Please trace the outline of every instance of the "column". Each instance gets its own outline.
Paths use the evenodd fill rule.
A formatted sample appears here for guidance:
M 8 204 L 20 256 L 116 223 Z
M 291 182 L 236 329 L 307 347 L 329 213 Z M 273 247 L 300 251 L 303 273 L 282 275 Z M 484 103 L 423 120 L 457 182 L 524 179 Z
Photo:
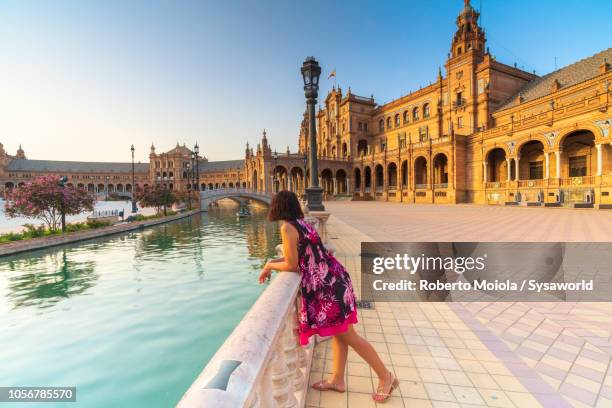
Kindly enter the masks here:
M 337 179 L 335 176 L 333 179 L 333 193 L 334 195 L 338 194 L 337 183 Z
M 293 191 L 292 186 L 293 182 L 292 184 L 292 178 L 289 174 L 288 177 L 288 189 L 289 191 Z
M 511 160 L 510 158 L 506 158 L 507 166 L 507 181 L 510 182 L 511 180 Z
M 487 181 L 487 163 L 485 160 L 483 163 L 483 183 L 486 183 Z
M 515 180 L 518 181 L 520 180 L 519 171 L 519 166 L 520 156 L 517 155 L 515 159 Z
M 351 193 L 351 190 L 350 177 L 347 176 L 346 179 L 345 184 L 346 182 L 346 193 L 349 194 Z
M 556 168 L 556 176 L 557 178 L 561 178 L 561 152 L 560 150 L 555 152 Z
M 545 152 L 544 154 L 545 158 L 545 167 L 544 171 L 545 171 L 544 179 L 548 179 L 550 174 L 549 167 L 549 152 Z
M 600 144 L 596 144 L 595 146 L 597 150 L 597 171 L 596 176 L 601 176 L 603 172 L 603 168 L 602 149 L 602 145 Z

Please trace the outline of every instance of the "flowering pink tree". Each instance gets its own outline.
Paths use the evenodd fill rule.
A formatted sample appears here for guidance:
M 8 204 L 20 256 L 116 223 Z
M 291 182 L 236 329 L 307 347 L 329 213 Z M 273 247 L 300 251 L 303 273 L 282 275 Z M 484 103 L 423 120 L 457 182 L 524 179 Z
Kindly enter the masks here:
M 162 211 L 165 216 L 167 213 L 167 208 L 179 201 L 179 198 L 173 191 L 162 185 L 156 184 L 154 187 L 148 186 L 142 189 L 137 187 L 135 194 L 135 198 L 142 207 L 155 207 L 159 215 Z
M 92 211 L 95 203 L 95 197 L 83 189 L 79 189 L 73 186 L 62 187 L 59 182 L 59 177 L 53 176 L 43 176 L 37 178 L 33 181 L 16 187 L 7 191 L 5 195 L 5 212 L 8 217 L 22 217 L 42 220 L 50 230 L 55 232 L 60 225 L 62 210 L 62 206 L 66 215 L 74 215 L 86 211 Z

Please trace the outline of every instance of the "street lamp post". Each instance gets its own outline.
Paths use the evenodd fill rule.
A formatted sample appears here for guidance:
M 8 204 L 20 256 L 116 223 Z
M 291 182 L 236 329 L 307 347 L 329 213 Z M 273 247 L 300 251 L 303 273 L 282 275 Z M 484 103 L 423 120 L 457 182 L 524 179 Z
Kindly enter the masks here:
M 193 151 L 191 154 L 191 171 L 190 175 L 191 179 L 191 188 L 193 191 L 195 180 L 195 154 Z
M 132 143 L 130 150 L 131 150 L 132 166 L 132 187 L 131 191 L 132 199 L 132 213 L 136 213 L 137 211 L 137 207 L 135 197 L 135 170 L 134 157 L 135 149 L 133 144 Z
M 273 192 L 278 194 L 280 185 L 280 181 L 277 174 L 277 166 L 278 154 L 275 149 L 273 156 L 274 161 L 273 176 Z
M 197 143 L 197 141 L 194 147 L 195 159 L 196 183 L 195 190 L 198 191 L 200 190 L 199 175 L 199 147 Z
M 317 102 L 318 92 L 318 83 L 321 72 L 321 68 L 314 57 L 308 57 L 304 62 L 301 71 L 303 78 L 305 94 L 309 119 L 309 158 L 310 180 L 310 186 L 306 189 L 307 203 L 307 207 L 309 211 L 325 211 L 322 201 L 322 189 L 319 185 L 318 178 L 318 170 L 316 140 L 316 128 L 315 107 Z
M 66 176 L 62 176 L 61 178 L 60 176 L 58 183 L 62 190 L 62 196 L 60 206 L 61 221 L 61 225 L 62 233 L 66 233 L 66 228 L 65 207 L 65 201 L 64 192 L 68 178 Z
M 303 157 L 304 164 L 303 183 L 303 193 L 302 193 L 305 197 L 306 191 L 306 186 L 307 176 L 306 176 L 308 168 L 307 169 L 308 163 L 308 151 L 306 150 L 304 154 L 304 159 Z
M 186 163 L 187 169 L 187 176 L 188 184 L 191 177 L 192 179 L 191 172 L 191 167 L 190 162 L 188 162 Z M 188 207 L 191 211 L 191 189 L 188 188 L 187 191 Z

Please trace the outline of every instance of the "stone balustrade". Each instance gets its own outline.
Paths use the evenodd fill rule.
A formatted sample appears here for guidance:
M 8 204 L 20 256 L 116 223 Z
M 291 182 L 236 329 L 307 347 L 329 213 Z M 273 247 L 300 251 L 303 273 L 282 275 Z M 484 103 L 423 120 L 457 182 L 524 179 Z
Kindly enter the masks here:
M 300 274 L 292 272 L 279 272 L 246 315 L 210 361 L 182 398 L 177 407 L 182 408 L 207 407 L 223 408 L 254 407 L 303 407 L 305 404 L 314 340 L 306 348 L 299 345 L 297 334 L 297 305 Z

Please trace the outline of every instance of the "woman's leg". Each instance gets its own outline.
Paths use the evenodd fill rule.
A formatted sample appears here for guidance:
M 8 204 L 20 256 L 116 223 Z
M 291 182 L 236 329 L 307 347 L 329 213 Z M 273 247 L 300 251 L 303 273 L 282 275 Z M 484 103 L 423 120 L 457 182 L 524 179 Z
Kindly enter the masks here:
M 359 335 L 354 329 L 351 323 L 345 333 L 338 335 L 344 343 L 352 347 L 372 368 L 376 373 L 380 381 L 386 381 L 389 375 L 389 371 L 384 364 L 376 351 L 370 343 Z
M 344 387 L 345 385 L 345 372 L 347 359 L 348 349 L 348 344 L 343 341 L 342 339 L 335 335 L 332 339 L 333 365 L 333 373 L 330 382 L 339 386 Z

